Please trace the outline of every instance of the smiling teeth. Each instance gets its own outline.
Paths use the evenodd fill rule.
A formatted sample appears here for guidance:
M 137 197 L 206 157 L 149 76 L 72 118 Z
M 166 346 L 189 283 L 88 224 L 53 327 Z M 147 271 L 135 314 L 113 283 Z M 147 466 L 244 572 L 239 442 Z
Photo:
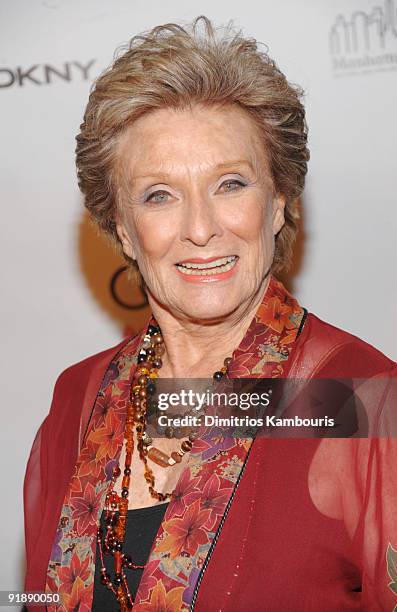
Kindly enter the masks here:
M 180 272 L 189 275 L 210 275 L 222 273 L 226 272 L 232 269 L 235 264 L 237 260 L 237 256 L 231 256 L 222 258 L 206 263 L 193 263 L 177 264 L 176 266 Z

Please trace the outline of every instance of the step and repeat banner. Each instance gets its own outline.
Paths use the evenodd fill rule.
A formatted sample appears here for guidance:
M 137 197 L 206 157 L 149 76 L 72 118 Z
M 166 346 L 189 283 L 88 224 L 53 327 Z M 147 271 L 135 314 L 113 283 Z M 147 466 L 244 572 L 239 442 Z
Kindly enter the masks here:
M 122 260 L 89 222 L 77 187 L 74 162 L 75 139 L 94 78 L 112 62 L 114 50 L 141 31 L 168 21 L 185 22 L 205 13 L 217 26 L 232 20 L 247 35 L 261 40 L 290 80 L 304 87 L 311 155 L 307 185 L 302 200 L 302 220 L 293 269 L 285 280 L 302 304 L 318 316 L 365 339 L 392 358 L 397 359 L 397 291 L 395 279 L 395 237 L 397 233 L 395 100 L 397 95 L 397 0 L 301 0 L 226 2 L 170 0 L 166 3 L 128 0 L 3 0 L 0 5 L 1 198 L 2 228 L 2 420 L 0 450 L 3 469 L 2 537 L 1 589 L 21 589 L 24 570 L 22 485 L 26 462 L 34 434 L 49 409 L 55 377 L 67 366 L 116 343 L 125 335 L 141 328 L 149 313 L 142 289 L 127 278 Z

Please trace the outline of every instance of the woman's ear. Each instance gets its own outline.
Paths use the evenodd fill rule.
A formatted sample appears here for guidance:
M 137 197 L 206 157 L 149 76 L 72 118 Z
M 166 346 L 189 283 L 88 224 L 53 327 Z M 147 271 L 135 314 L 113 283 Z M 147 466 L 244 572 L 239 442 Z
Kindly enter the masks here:
M 131 259 L 135 260 L 136 259 L 132 241 L 129 233 L 124 223 L 121 219 L 119 215 L 117 215 L 116 222 L 116 228 L 117 234 L 122 245 L 123 252 Z
M 284 210 L 285 210 L 286 200 L 285 196 L 282 194 L 277 194 L 273 200 L 273 234 L 277 235 L 284 225 L 285 221 Z

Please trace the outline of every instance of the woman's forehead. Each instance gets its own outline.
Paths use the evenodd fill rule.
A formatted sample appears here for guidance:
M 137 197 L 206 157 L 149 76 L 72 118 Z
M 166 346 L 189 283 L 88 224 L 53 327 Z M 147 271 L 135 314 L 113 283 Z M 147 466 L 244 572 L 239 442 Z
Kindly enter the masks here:
M 259 129 L 247 112 L 235 105 L 225 107 L 195 107 L 191 109 L 172 109 L 166 108 L 153 111 L 140 118 L 126 130 L 120 142 L 119 157 L 132 179 L 150 176 L 153 172 L 167 175 L 185 171 L 188 167 L 193 172 L 210 172 L 219 170 L 232 171 L 227 168 L 243 168 L 253 171 L 266 164 L 264 146 Z

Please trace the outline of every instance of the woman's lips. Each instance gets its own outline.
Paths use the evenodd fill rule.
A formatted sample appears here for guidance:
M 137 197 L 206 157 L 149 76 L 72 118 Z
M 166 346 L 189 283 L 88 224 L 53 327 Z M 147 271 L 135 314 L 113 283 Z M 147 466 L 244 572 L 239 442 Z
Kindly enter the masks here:
M 239 257 L 233 254 L 232 256 L 204 259 L 199 258 L 187 260 L 176 264 L 176 270 L 186 281 L 196 283 L 205 283 L 218 281 L 227 279 L 234 274 Z

